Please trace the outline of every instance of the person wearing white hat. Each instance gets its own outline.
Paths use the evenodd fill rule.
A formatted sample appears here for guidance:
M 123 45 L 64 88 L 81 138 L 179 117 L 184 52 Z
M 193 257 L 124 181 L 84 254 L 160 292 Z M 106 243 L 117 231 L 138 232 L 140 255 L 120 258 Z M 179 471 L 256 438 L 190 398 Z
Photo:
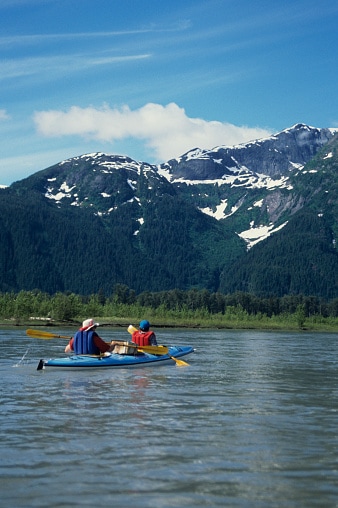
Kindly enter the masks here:
M 112 350 L 115 347 L 107 343 L 102 339 L 99 336 L 96 332 L 96 327 L 99 326 L 99 323 L 95 323 L 93 319 L 91 318 L 83 321 L 82 326 L 76 333 L 74 337 L 70 341 L 65 349 L 65 353 L 85 354 L 89 354 L 98 355 Z

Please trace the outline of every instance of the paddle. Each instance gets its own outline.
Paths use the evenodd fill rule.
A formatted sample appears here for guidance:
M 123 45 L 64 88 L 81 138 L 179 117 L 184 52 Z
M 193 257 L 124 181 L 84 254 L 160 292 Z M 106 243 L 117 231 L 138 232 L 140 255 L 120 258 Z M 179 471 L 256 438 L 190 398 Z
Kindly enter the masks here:
M 35 338 L 39 338 L 48 340 L 49 339 L 60 338 L 69 340 L 73 337 L 69 336 L 64 336 L 38 330 L 27 329 L 26 332 L 26 334 Z
M 188 366 L 190 365 L 186 362 L 182 360 L 180 360 L 170 355 L 169 356 L 168 350 L 169 352 L 168 348 L 165 348 L 165 346 L 152 346 L 154 347 L 163 348 L 167 349 L 167 353 L 153 353 L 156 354 L 168 354 L 168 356 L 176 362 L 176 365 L 181 366 Z M 137 330 L 133 325 L 129 325 L 128 327 L 128 331 L 131 335 Z M 152 347 L 150 346 L 145 346 L 145 348 Z
M 60 338 L 69 340 L 73 337 L 69 336 L 65 336 L 43 331 L 38 330 L 26 329 L 26 334 L 32 337 L 40 339 L 48 340 L 58 338 Z M 129 343 L 127 347 L 132 347 L 136 349 L 141 352 L 150 353 L 148 354 L 164 355 L 168 353 L 168 348 L 164 346 L 145 346 L 141 348 L 135 345 Z M 116 343 L 120 342 L 123 345 L 123 341 L 115 341 Z

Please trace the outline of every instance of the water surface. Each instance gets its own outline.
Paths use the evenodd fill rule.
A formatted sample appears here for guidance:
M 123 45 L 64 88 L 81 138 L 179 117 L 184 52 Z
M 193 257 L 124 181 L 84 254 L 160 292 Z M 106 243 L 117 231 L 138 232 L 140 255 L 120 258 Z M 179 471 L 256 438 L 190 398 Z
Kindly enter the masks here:
M 338 338 L 336 334 L 231 331 L 159 330 L 157 335 L 160 342 L 166 344 L 192 344 L 197 350 L 185 359 L 190 367 L 166 366 L 128 370 L 82 371 L 35 371 L 39 359 L 63 355 L 65 340 L 37 340 L 26 336 L 24 328 L 4 329 L 0 330 L 2 354 L 0 365 L 1 434 L 0 455 L 1 506 L 30 507 L 180 507 L 214 506 L 245 507 L 338 507 L 338 447 L 337 424 Z M 105 339 L 129 338 L 126 331 L 103 328 L 99 331 Z M 56 332 L 67 336 L 75 330 L 61 329 Z

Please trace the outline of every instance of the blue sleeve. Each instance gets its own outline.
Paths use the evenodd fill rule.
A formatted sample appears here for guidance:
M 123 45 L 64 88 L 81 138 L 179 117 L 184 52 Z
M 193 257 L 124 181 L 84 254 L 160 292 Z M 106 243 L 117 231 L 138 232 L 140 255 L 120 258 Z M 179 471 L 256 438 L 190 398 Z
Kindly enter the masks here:
M 156 335 L 153 332 L 152 335 L 150 337 L 150 345 L 155 346 L 159 345 L 157 343 Z

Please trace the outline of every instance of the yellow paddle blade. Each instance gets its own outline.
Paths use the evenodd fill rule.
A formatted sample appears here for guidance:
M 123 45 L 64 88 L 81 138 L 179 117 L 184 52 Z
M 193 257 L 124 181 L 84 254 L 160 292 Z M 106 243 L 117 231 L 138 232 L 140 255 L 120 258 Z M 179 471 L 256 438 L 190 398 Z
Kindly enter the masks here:
M 141 352 L 157 355 L 163 355 L 168 354 L 169 351 L 168 347 L 160 345 L 161 346 L 138 346 L 137 344 L 123 341 L 117 341 L 113 340 L 111 344 L 118 345 L 128 345 L 129 348 L 134 348 Z
M 129 325 L 128 327 L 128 331 L 131 335 L 132 334 L 136 331 L 137 331 L 137 327 L 136 329 L 133 325 Z
M 139 351 L 151 354 L 158 355 L 164 355 L 168 354 L 169 350 L 168 347 L 164 346 L 146 346 L 138 347 L 140 346 L 135 346 L 138 350 Z
M 177 366 L 181 367 L 186 366 L 191 366 L 188 363 L 182 360 L 180 360 L 172 356 L 169 357 L 175 361 Z
M 45 332 L 38 330 L 26 329 L 26 334 L 30 336 L 35 338 L 48 340 L 56 338 L 60 338 L 69 340 L 72 338 L 69 336 L 65 336 L 54 334 L 49 332 Z

